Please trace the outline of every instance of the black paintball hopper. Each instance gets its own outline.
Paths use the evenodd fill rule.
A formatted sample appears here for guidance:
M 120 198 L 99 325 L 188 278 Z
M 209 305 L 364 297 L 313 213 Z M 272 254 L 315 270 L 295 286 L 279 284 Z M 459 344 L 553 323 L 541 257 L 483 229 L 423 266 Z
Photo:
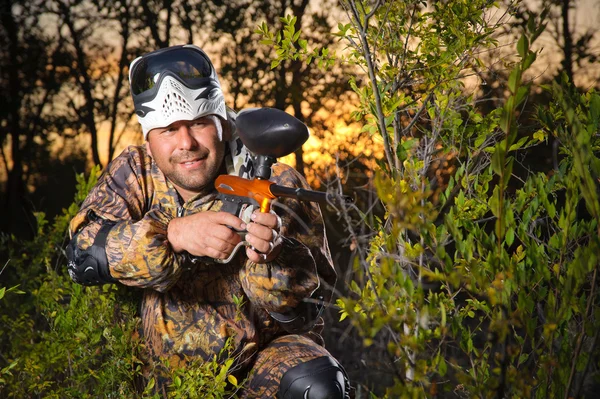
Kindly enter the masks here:
M 273 108 L 256 108 L 252 109 L 247 109 L 239 112 L 236 118 L 236 126 L 238 135 L 246 147 L 254 154 L 276 158 L 279 158 L 293 153 L 305 143 L 309 136 L 309 131 L 306 125 L 295 117 L 281 110 Z
M 298 119 L 281 110 L 273 108 L 254 108 L 240 111 L 237 116 L 235 121 L 237 132 L 243 144 L 254 154 L 253 161 L 255 175 L 258 180 L 268 180 L 271 176 L 271 166 L 275 163 L 276 159 L 293 153 L 305 143 L 309 136 L 308 127 Z M 306 201 L 334 204 L 342 202 L 348 204 L 353 202 L 349 196 L 342 196 L 299 188 L 293 188 L 271 184 L 270 189 L 271 193 L 277 197 L 288 197 Z

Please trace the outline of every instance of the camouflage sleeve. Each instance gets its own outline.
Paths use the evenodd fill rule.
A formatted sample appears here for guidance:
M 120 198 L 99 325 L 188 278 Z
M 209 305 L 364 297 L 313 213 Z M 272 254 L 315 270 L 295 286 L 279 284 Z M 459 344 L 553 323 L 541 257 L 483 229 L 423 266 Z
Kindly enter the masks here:
M 285 312 L 296 307 L 303 299 L 309 297 L 318 289 L 327 301 L 330 297 L 328 287 L 332 287 L 335 283 L 336 276 L 329 250 L 321 211 L 317 204 L 289 199 L 285 199 L 274 209 L 282 220 L 281 234 L 283 238 L 283 248 L 278 257 L 272 262 L 265 264 L 258 264 L 248 261 L 240 272 L 241 281 L 245 292 L 251 302 L 271 312 Z M 306 181 L 291 167 L 277 163 L 274 167 L 275 176 L 272 180 L 278 184 L 290 187 L 299 187 L 310 189 Z
M 131 147 L 111 162 L 83 203 L 81 209 L 71 222 L 70 229 L 77 246 L 80 250 L 84 250 L 92 245 L 103 220 L 117 222 L 108 234 L 105 249 L 111 276 L 126 285 L 153 289 L 163 292 L 169 289 L 177 280 L 181 272 L 178 258 L 173 252 L 167 240 L 167 226 L 173 216 L 163 209 L 149 209 L 148 201 L 153 191 L 151 173 L 151 163 L 144 151 L 134 147 Z

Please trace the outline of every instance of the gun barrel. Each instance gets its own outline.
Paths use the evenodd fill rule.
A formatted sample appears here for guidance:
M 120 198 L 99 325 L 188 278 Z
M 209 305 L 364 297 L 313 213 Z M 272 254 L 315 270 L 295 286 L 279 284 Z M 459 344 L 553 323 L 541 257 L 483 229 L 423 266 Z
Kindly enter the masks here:
M 337 203 L 341 201 L 347 204 L 353 202 L 351 197 L 343 195 L 339 196 L 329 193 L 303 189 L 304 188 L 294 188 L 272 184 L 270 187 L 271 193 L 277 197 L 282 197 L 295 198 L 302 201 L 316 202 L 324 204 L 331 203 Z

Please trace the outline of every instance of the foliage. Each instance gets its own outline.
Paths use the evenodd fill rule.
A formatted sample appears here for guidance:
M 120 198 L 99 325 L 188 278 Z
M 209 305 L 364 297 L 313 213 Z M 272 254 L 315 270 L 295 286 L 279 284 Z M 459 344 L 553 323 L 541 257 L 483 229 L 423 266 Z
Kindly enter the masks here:
M 95 167 L 87 180 L 81 174 L 77 178 L 77 192 L 74 203 L 50 225 L 43 214 L 37 214 L 37 235 L 30 241 L 20 241 L 13 237 L 1 236 L 0 252 L 9 259 L 2 274 L 2 284 L 13 287 L 0 289 L 0 397 L 90 398 L 95 397 L 119 398 L 124 397 L 159 397 L 152 371 L 146 367 L 143 344 L 139 337 L 140 319 L 137 314 L 141 294 L 122 286 L 106 285 L 99 287 L 84 287 L 71 281 L 66 271 L 64 253 L 69 221 L 77 212 L 81 203 L 99 175 L 99 168 Z M 197 397 L 228 398 L 239 383 L 228 374 L 233 363 L 227 350 L 219 358 L 190 369 L 168 368 L 166 376 L 168 397 L 178 398 Z M 145 389 L 139 387 L 147 378 L 150 382 Z M 159 367 L 168 366 L 166 359 Z
M 206 362 L 201 359 L 192 359 L 189 364 L 184 367 L 173 368 L 171 372 L 172 382 L 168 390 L 168 397 L 176 399 L 215 399 L 230 398 L 234 397 L 235 393 L 242 385 L 233 374 L 235 368 L 234 365 L 235 359 L 231 356 L 232 352 L 232 341 L 229 340 L 219 355 L 215 355 L 214 359 L 210 362 Z M 155 380 L 153 378 L 145 389 L 149 391 L 153 385 Z M 217 358 L 224 358 L 221 362 Z
M 465 397 L 579 397 L 592 382 L 600 359 L 597 345 L 599 324 L 597 283 L 600 210 L 597 185 L 600 165 L 597 157 L 600 110 L 600 96 L 595 92 L 579 95 L 566 79 L 548 89 L 555 102 L 548 108 L 539 107 L 538 118 L 543 128 L 531 137 L 520 132 L 519 111 L 533 84 L 522 79 L 538 55 L 530 47 L 544 29 L 545 12 L 530 15 L 518 42 L 503 106 L 484 114 L 476 108 L 476 98 L 464 94 L 463 80 L 472 65 L 482 65 L 475 55 L 495 44 L 490 35 L 503 21 L 488 21 L 493 2 L 475 0 L 431 3 L 418 1 L 396 2 L 340 1 L 347 11 L 349 24 L 340 23 L 338 36 L 349 47 L 345 54 L 332 56 L 305 49 L 297 32 L 290 33 L 293 17 L 284 18 L 284 33 L 271 33 L 264 24 L 259 28 L 280 57 L 313 61 L 352 63 L 361 67 L 365 73 L 351 82 L 362 103 L 353 115 L 364 123 L 364 129 L 382 138 L 386 153 L 374 183 L 379 201 L 386 207 L 384 218 L 350 207 L 342 216 L 356 248 L 355 274 L 347 295 L 338 300 L 342 320 L 350 320 L 368 349 L 385 353 L 390 361 L 380 361 L 381 372 L 392 372 L 395 382 L 377 393 L 390 397 L 454 396 Z M 522 151 L 555 136 L 561 155 L 557 170 L 519 176 L 512 169 Z M 367 224 L 370 235 L 357 233 Z

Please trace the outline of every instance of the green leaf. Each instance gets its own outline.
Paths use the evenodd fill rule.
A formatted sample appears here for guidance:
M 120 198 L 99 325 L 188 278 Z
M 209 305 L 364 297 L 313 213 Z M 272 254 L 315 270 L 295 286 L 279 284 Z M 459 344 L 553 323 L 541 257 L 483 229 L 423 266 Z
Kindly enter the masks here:
M 236 387 L 238 386 L 238 382 L 235 376 L 234 376 L 230 374 L 227 377 L 227 379 L 232 385 Z
M 297 42 L 301 33 L 301 31 L 297 31 L 295 35 L 293 37 L 293 42 Z
M 402 142 L 403 147 L 408 151 L 409 151 L 419 145 L 419 140 L 415 138 L 408 138 Z
M 589 102 L 590 118 L 596 129 L 597 129 L 600 124 L 600 96 L 596 93 L 592 93 Z
M 510 119 L 509 115 L 510 115 L 509 111 L 502 109 L 501 111 L 501 115 L 499 121 L 499 125 L 502 131 L 504 132 L 508 132 L 509 128 L 509 123 Z
M 391 126 L 395 118 L 395 115 L 392 114 L 384 118 L 385 120 L 385 125 L 386 127 Z
M 538 140 L 540 142 L 545 141 L 547 138 L 547 134 L 546 132 L 542 130 L 539 130 L 533 134 L 533 138 Z
M 519 40 L 517 44 L 517 50 L 522 59 L 523 58 L 524 58 L 526 54 L 529 50 L 529 42 L 527 37 L 523 34 Z
M 397 157 L 400 162 L 404 162 L 407 158 L 408 154 L 404 146 L 402 144 L 404 143 L 399 143 L 396 147 L 396 155 Z
M 519 105 L 526 99 L 529 92 L 529 87 L 528 85 L 524 85 L 519 87 L 515 96 L 515 106 Z
M 438 372 L 442 378 L 443 377 L 444 377 L 447 372 L 447 365 L 445 359 L 442 357 L 439 363 Z
M 518 142 L 510 146 L 509 151 L 514 151 L 519 149 L 526 143 L 528 138 L 526 137 L 522 137 Z
M 501 193 L 499 191 L 499 186 L 496 186 L 493 191 L 492 195 L 489 199 L 488 204 L 490 210 L 494 216 L 499 217 L 501 213 L 500 210 L 500 201 L 499 201 Z
M 530 14 L 529 15 L 527 22 L 527 31 L 530 33 L 532 33 L 536 31 L 536 26 L 535 19 L 534 15 Z
M 504 235 L 505 231 L 505 222 L 503 218 L 499 215 L 495 222 L 495 232 L 497 237 L 501 237 Z
M 525 59 L 523 62 L 523 70 L 527 70 L 535 61 L 537 57 L 537 54 L 533 52 L 529 52 L 525 58 Z
M 520 83 L 521 79 L 521 70 L 519 66 L 516 66 L 511 72 L 510 77 L 509 75 L 508 87 L 512 94 L 516 93 L 517 89 L 517 87 Z
M 503 151 L 499 150 L 494 152 L 492 156 L 492 168 L 495 173 L 500 177 L 503 173 L 504 165 L 502 157 L 503 153 Z
M 0 289 L 0 298 L 1 300 L 4 296 L 6 291 L 6 287 L 4 287 Z
M 440 302 L 441 323 L 441 326 L 444 327 L 446 326 L 447 320 L 446 310 L 445 306 L 443 302 Z
M 464 206 L 465 200 L 464 192 L 461 190 L 458 195 L 456 201 L 456 202 L 460 209 L 461 208 Z
M 547 212 L 550 217 L 553 218 L 556 216 L 556 209 L 553 203 L 548 203 L 546 209 L 547 207 Z
M 508 157 L 506 161 L 504 172 L 503 177 L 504 175 L 504 184 L 506 188 L 512 176 L 512 171 L 514 162 L 514 158 L 512 157 Z
M 515 235 L 514 229 L 512 227 L 508 229 L 505 236 L 505 241 L 508 246 L 510 246 L 513 244 Z
M 270 67 L 271 69 L 275 69 L 276 67 L 280 65 L 281 61 L 279 60 L 273 60 L 271 63 Z

